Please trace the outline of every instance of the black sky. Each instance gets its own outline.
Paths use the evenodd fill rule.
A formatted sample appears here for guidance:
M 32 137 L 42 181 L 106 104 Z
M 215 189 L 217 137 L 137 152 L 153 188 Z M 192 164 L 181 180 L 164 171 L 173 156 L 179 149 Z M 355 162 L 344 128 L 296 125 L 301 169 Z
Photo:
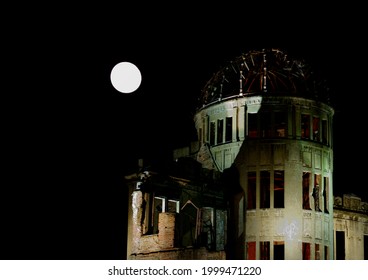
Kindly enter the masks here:
M 201 9 L 183 5 L 176 7 L 106 7 L 77 15 L 71 25 L 58 25 L 31 41 L 22 41 L 21 46 L 25 49 L 29 63 L 25 63 L 27 76 L 13 87 L 14 94 L 9 94 L 5 105 L 6 169 L 1 198 L 4 202 L 1 259 L 125 259 L 126 194 L 123 179 L 124 174 L 129 173 L 139 157 L 163 157 L 172 149 L 186 145 L 194 135 L 193 113 L 197 96 L 207 80 L 230 60 L 250 50 L 266 48 L 279 48 L 297 59 L 303 58 L 325 78 L 330 86 L 335 110 L 334 141 L 334 188 L 339 192 L 354 193 L 368 199 L 365 177 L 365 106 L 367 50 L 363 20 L 358 7 L 338 6 L 323 8 L 317 5 L 284 7 L 277 5 L 256 7 L 222 4 Z M 115 65 L 123 61 L 133 62 L 142 72 L 142 85 L 133 94 L 120 94 L 110 84 L 110 72 Z M 65 23 L 65 18 L 58 18 L 57 23 Z

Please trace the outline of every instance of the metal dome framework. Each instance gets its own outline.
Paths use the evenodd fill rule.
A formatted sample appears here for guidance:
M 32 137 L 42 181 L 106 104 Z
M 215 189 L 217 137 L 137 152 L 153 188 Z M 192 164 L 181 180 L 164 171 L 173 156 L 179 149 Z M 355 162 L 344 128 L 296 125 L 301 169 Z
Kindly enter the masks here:
M 303 60 L 298 60 L 292 59 L 284 52 L 278 49 L 264 49 L 260 51 L 253 50 L 239 56 L 229 63 L 223 68 L 213 75 L 203 88 L 200 95 L 199 102 L 202 107 L 225 98 L 235 96 L 268 95 L 281 95 L 296 96 L 314 99 L 329 103 L 328 88 L 324 80 L 318 78 L 312 70 L 310 65 L 306 64 Z

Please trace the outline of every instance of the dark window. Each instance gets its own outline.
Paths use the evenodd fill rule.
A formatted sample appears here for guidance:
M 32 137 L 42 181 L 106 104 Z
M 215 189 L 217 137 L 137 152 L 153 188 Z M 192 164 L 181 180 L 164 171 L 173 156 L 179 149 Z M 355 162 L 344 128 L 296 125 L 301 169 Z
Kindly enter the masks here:
M 248 179 L 247 198 L 247 209 L 255 209 L 256 207 L 256 172 L 248 172 Z
M 343 231 L 336 231 L 336 260 L 345 260 L 345 232 Z
M 260 174 L 261 174 L 260 181 L 260 208 L 270 208 L 270 171 L 261 171 Z
M 323 144 L 328 144 L 328 125 L 327 120 L 322 120 L 322 131 L 321 136 L 322 134 L 322 140 Z
M 274 244 L 274 260 L 283 260 L 285 259 L 284 254 L 284 241 L 275 241 Z
M 292 108 L 292 121 L 291 119 L 292 123 L 292 136 L 295 137 L 296 135 L 296 109 L 294 105 Z
M 257 122 L 257 118 L 258 114 L 247 114 L 248 118 L 248 137 L 251 138 L 257 138 L 258 136 Z
M 301 259 L 306 260 L 310 260 L 310 243 L 303 242 L 302 245 L 302 256 L 303 258 Z
M 311 210 L 310 206 L 309 195 L 310 178 L 310 174 L 309 172 L 305 172 L 304 171 L 302 180 L 303 196 L 303 205 L 302 203 L 303 209 L 307 210 Z
M 364 244 L 364 260 L 368 260 L 368 235 L 364 235 L 364 242 L 363 240 Z
M 310 139 L 310 115 L 304 114 L 302 114 L 301 117 L 301 138 L 304 139 Z
M 320 118 L 316 117 L 313 117 L 313 140 L 316 141 L 320 141 Z
M 329 260 L 329 253 L 328 246 L 324 246 L 324 258 L 325 260 Z
M 261 120 L 260 119 L 261 129 L 261 138 L 270 138 L 272 135 L 271 115 L 269 112 L 265 112 L 260 114 Z
M 210 125 L 210 145 L 215 145 L 215 133 L 216 127 L 215 122 L 211 122 Z
M 268 241 L 261 241 L 260 244 L 260 259 L 263 260 L 270 260 L 270 242 Z
M 227 142 L 231 142 L 232 140 L 232 129 L 233 131 L 232 124 L 232 117 L 228 117 L 226 118 L 226 122 L 225 126 L 226 124 L 225 140 Z
M 284 171 L 275 171 L 274 174 L 274 208 L 284 208 Z
M 276 137 L 280 137 L 283 138 L 287 136 L 287 116 L 286 112 L 275 112 L 274 115 L 274 126 L 275 130 L 274 133 Z
M 224 121 L 223 119 L 219 119 L 218 121 L 217 119 L 217 144 L 219 144 L 223 143 L 223 135 L 224 125 Z
M 324 211 L 325 213 L 329 213 L 329 208 L 328 210 L 329 204 L 329 182 L 328 177 L 324 177 L 323 193 L 324 207 Z
M 321 212 L 321 199 L 320 192 L 321 186 L 320 188 L 321 180 L 321 175 L 319 174 L 315 174 L 314 177 L 314 183 L 313 194 L 315 206 L 315 211 L 317 211 Z
M 168 200 L 167 203 L 167 207 L 166 211 L 172 213 L 179 213 L 180 210 L 179 205 L 179 201 L 175 200 Z

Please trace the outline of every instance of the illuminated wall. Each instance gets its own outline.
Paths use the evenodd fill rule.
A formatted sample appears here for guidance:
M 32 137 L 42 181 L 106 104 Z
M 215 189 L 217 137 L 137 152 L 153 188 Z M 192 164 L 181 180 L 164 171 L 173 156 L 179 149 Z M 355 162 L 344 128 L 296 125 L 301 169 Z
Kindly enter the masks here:
M 362 202 L 361 199 L 353 194 L 344 194 L 343 197 L 334 197 L 334 259 L 343 260 L 368 260 L 368 202 Z
M 323 103 L 304 98 L 287 96 L 254 96 L 248 97 L 239 95 L 208 104 L 198 111 L 195 117 L 195 122 L 199 137 L 201 147 L 197 157 L 198 161 L 208 168 L 213 168 L 222 172 L 231 167 L 236 168 L 239 174 L 239 183 L 244 193 L 234 199 L 235 208 L 239 210 L 235 213 L 237 246 L 242 249 L 236 258 L 249 259 L 333 259 L 333 198 L 332 173 L 333 169 L 332 130 L 332 119 L 334 112 L 332 108 Z

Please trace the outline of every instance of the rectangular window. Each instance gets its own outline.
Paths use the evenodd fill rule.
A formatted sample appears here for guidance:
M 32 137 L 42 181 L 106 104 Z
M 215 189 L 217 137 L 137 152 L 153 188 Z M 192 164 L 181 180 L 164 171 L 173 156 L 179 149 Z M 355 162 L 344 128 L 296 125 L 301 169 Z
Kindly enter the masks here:
M 167 203 L 167 210 L 165 211 L 172 213 L 179 213 L 180 209 L 179 201 L 175 200 L 168 200 Z
M 329 253 L 328 246 L 324 246 L 324 258 L 325 260 L 329 260 Z
M 364 260 L 368 260 L 368 235 L 364 235 L 364 241 L 363 239 L 364 245 Z
M 270 138 L 271 136 L 272 131 L 271 120 L 271 114 L 268 112 L 264 112 L 260 114 L 261 120 L 260 118 L 261 138 Z
M 294 105 L 292 108 L 292 133 L 293 139 L 296 135 L 296 109 Z
M 316 117 L 313 117 L 313 140 L 316 141 L 320 141 L 320 118 Z
M 232 117 L 226 117 L 226 122 L 225 126 L 226 124 L 225 135 L 225 141 L 228 142 L 232 142 L 232 136 L 233 130 L 232 121 Z
M 274 174 L 274 208 L 284 208 L 284 171 L 275 171 Z
M 320 248 L 319 250 L 320 246 L 319 244 L 315 244 L 315 260 L 320 260 Z
M 310 243 L 303 242 L 302 245 L 302 256 L 303 258 L 301 259 L 306 260 L 310 260 Z
M 285 259 L 284 254 L 284 241 L 274 241 L 274 260 L 283 260 Z
M 260 208 L 270 208 L 270 171 L 261 171 L 260 174 Z
M 161 197 L 154 197 L 152 215 L 153 213 L 152 222 L 153 234 L 157 234 L 158 232 L 159 213 L 165 212 L 166 208 L 166 202 L 165 198 Z
M 268 241 L 261 241 L 260 244 L 260 259 L 263 260 L 270 260 L 270 242 Z
M 258 114 L 247 114 L 248 120 L 248 137 L 251 138 L 257 138 L 258 136 L 257 119 Z
M 323 144 L 327 145 L 328 143 L 328 124 L 327 120 L 322 120 L 322 131 L 321 136 L 322 134 L 322 140 Z
M 247 198 L 247 209 L 255 209 L 256 207 L 256 172 L 248 172 L 248 179 Z
M 323 188 L 324 188 L 323 193 L 324 207 L 324 211 L 325 213 L 329 213 L 329 182 L 328 177 L 324 177 L 324 181 Z
M 210 143 L 211 147 L 213 145 L 215 145 L 215 134 L 216 126 L 215 122 L 211 122 L 210 125 Z
M 343 231 L 336 231 L 336 260 L 345 260 L 345 232 Z
M 223 138 L 224 124 L 224 120 L 222 119 L 218 119 L 217 122 L 217 144 L 219 144 L 223 143 Z
M 313 194 L 315 207 L 315 211 L 317 211 L 321 212 L 321 198 L 320 191 L 321 175 L 319 174 L 315 174 L 314 177 L 314 183 Z
M 310 173 L 308 172 L 303 172 L 302 184 L 303 192 L 303 205 L 302 203 L 303 209 L 307 210 L 311 210 L 310 205 L 309 197 L 310 179 Z
M 256 242 L 247 242 L 247 260 L 256 260 Z
M 276 137 L 284 138 L 287 134 L 287 116 L 286 112 L 275 112 L 274 115 L 274 126 L 275 130 L 274 133 Z
M 310 139 L 310 115 L 306 114 L 302 114 L 301 117 L 301 138 L 304 139 Z

